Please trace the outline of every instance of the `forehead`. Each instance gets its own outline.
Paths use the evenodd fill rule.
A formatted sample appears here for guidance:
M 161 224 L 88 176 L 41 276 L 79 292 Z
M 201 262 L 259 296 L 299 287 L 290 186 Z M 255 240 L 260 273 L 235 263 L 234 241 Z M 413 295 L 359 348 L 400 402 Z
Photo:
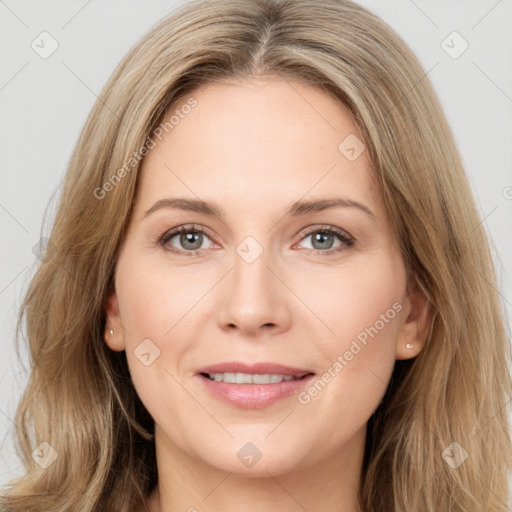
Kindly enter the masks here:
M 358 153 L 364 148 L 359 130 L 348 110 L 320 88 L 276 78 L 266 78 L 242 82 L 215 83 L 200 87 L 173 105 L 162 122 L 168 121 L 167 130 L 160 130 L 160 137 L 151 137 L 155 144 L 142 163 L 139 187 L 140 209 L 167 195 L 209 198 L 228 207 L 230 201 L 245 201 L 248 207 L 292 202 L 306 195 L 312 197 L 338 193 L 354 194 L 378 201 L 378 192 L 373 183 L 366 150 L 355 158 L 350 158 L 354 153 L 346 153 L 348 146 L 355 146 Z

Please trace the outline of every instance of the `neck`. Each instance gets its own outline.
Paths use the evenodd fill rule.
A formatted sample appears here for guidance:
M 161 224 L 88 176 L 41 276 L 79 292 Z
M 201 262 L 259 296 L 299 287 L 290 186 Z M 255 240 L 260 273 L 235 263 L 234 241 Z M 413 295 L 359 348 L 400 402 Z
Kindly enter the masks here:
M 299 510 L 330 512 L 360 512 L 357 494 L 363 459 L 366 431 L 366 425 L 351 438 L 335 453 L 313 465 L 305 463 L 291 471 L 280 471 L 278 467 L 268 467 L 261 469 L 259 473 L 242 474 L 212 466 L 187 454 L 179 448 L 155 425 L 155 441 L 159 482 L 150 498 L 150 512 L 219 512 L 252 512 L 277 509 L 281 512 L 295 512 Z

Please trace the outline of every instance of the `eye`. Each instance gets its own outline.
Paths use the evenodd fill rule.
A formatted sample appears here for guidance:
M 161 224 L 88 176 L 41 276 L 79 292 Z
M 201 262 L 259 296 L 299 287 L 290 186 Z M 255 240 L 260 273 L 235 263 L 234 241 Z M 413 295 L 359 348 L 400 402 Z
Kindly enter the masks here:
M 189 256 L 196 256 L 200 250 L 208 247 L 204 246 L 205 238 L 210 239 L 206 234 L 205 230 L 199 227 L 193 226 L 178 226 L 165 233 L 159 240 L 159 244 L 163 246 L 172 253 Z M 172 244 L 173 239 L 177 239 L 173 244 L 180 244 L 182 248 L 176 249 Z
M 323 227 L 315 226 L 308 229 L 301 240 L 305 240 L 312 237 L 312 246 L 311 250 L 316 253 L 320 253 L 324 255 L 331 255 L 342 251 L 354 245 L 355 239 L 344 231 L 334 226 Z M 333 249 L 333 244 L 337 238 L 340 243 Z

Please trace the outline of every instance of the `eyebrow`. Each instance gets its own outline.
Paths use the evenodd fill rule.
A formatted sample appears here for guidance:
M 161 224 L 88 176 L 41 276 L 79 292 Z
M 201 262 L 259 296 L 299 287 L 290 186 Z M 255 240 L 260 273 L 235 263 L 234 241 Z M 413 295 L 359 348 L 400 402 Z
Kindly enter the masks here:
M 284 215 L 289 216 L 296 217 L 305 215 L 309 213 L 321 211 L 332 208 L 346 207 L 356 208 L 364 212 L 376 222 L 377 216 L 365 205 L 359 202 L 346 198 L 333 197 L 306 201 L 299 201 L 292 203 Z M 215 216 L 221 219 L 225 219 L 225 210 L 220 206 L 210 202 L 198 199 L 188 198 L 165 198 L 157 201 L 145 212 L 143 218 L 147 218 L 152 213 L 163 208 L 171 208 L 200 213 L 210 216 Z

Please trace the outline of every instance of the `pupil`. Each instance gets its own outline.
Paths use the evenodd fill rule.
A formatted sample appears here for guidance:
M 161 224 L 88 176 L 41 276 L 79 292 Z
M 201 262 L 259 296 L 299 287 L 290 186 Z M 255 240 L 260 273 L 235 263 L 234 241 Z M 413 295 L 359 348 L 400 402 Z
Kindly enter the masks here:
M 316 233 L 315 237 L 314 235 L 314 240 L 313 244 L 314 246 L 316 241 L 327 245 L 322 245 L 319 247 L 315 247 L 317 248 L 324 249 L 329 248 L 331 244 L 329 243 L 326 244 L 326 240 L 328 237 L 332 237 L 332 235 L 327 233 Z
M 185 248 L 193 250 L 198 249 L 200 248 L 202 244 L 201 235 L 200 233 L 184 233 L 186 234 L 182 234 L 181 239 L 180 241 Z M 194 237 L 196 237 L 196 246 L 194 246 Z M 199 240 L 199 244 L 197 246 L 197 244 L 198 239 Z M 192 246 L 188 245 L 191 244 Z

